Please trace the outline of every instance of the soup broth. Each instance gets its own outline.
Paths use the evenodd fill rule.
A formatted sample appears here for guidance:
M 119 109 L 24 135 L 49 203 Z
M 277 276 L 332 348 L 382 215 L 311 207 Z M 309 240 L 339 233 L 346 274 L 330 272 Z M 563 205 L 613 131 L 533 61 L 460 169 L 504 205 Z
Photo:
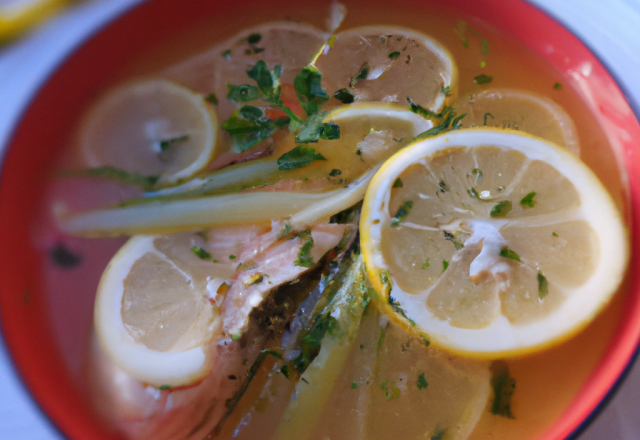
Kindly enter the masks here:
M 625 213 L 626 193 L 624 178 L 611 146 L 592 109 L 571 78 L 562 76 L 543 59 L 494 27 L 462 12 L 428 2 L 415 2 L 406 10 L 384 2 L 347 1 L 348 14 L 339 30 L 368 25 L 395 25 L 417 30 L 434 38 L 450 51 L 459 69 L 459 100 L 489 89 L 521 89 L 546 97 L 558 104 L 571 116 L 577 130 L 581 159 L 592 169 L 608 189 L 619 209 Z M 611 303 L 585 330 L 562 344 L 535 354 L 506 360 L 511 376 L 517 381 L 511 407 L 513 418 L 492 415 L 489 402 L 469 439 L 473 440 L 515 438 L 526 440 L 541 438 L 571 403 L 607 349 L 622 310 L 624 293 L 618 292 Z M 83 259 L 73 270 L 62 270 L 55 264 L 47 264 L 46 275 L 49 301 L 52 307 L 55 332 L 71 371 L 81 378 L 86 345 L 77 334 L 90 334 L 93 298 L 102 271 L 115 251 L 123 244 L 123 239 L 83 239 L 59 236 L 47 207 L 43 227 L 38 230 L 37 239 L 48 253 L 55 241 L 62 241 Z M 171 41 L 162 42 L 144 56 L 124 68 L 112 83 L 117 84 L 134 78 L 153 76 L 167 67 L 197 54 L 251 26 L 277 20 L 294 20 L 322 27 L 330 5 L 322 3 L 307 4 L 255 2 L 247 6 L 243 3 L 225 5 L 225 16 L 209 17 Z M 246 423 L 245 415 L 258 399 L 266 383 L 277 393 L 292 395 L 294 387 L 282 377 L 270 380 L 269 373 L 277 361 L 268 359 L 261 367 L 242 400 L 225 423 L 219 438 L 261 438 L 259 433 L 274 420 L 268 416 L 276 411 L 267 401 L 255 417 L 264 424 Z M 136 196 L 137 192 L 124 185 L 94 182 L 81 189 L 63 180 L 52 183 L 50 203 L 63 198 L 73 209 L 98 207 L 107 200 L 121 200 Z M 331 405 L 347 404 L 351 392 L 350 379 L 337 379 L 329 401 Z M 354 421 L 346 417 L 335 417 L 335 424 L 331 428 L 331 438 L 351 438 Z M 70 140 L 70 145 L 58 167 L 66 170 L 81 163 L 74 140 Z M 76 309 L 74 322 L 60 320 L 58 310 L 72 303 Z M 478 85 L 474 79 L 481 74 L 492 76 L 489 85 Z M 396 412 L 412 411 L 418 416 L 420 409 L 401 405 L 395 407 Z M 322 415 L 325 423 L 332 418 L 329 405 Z M 350 373 L 348 364 L 342 374 L 346 378 Z M 355 344 L 351 350 L 355 353 L 360 349 Z M 398 423 L 391 416 L 388 423 Z

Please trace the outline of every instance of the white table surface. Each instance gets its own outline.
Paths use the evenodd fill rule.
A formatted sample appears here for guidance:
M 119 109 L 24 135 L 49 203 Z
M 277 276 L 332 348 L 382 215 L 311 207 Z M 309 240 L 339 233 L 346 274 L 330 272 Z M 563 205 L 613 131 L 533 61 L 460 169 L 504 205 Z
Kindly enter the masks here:
M 48 71 L 86 35 L 103 23 L 140 0 L 93 0 L 81 4 L 58 17 L 39 30 L 16 44 L 0 50 L 0 154 L 10 131 L 30 97 L 45 78 Z M 640 114 L 640 0 L 529 0 L 556 17 L 561 17 L 561 21 L 590 47 L 613 73 L 629 97 L 636 114 Z M 0 335 L 0 440 L 63 440 L 64 438 L 41 412 L 26 392 L 14 371 Z M 636 364 L 614 397 L 579 439 L 584 440 L 640 440 L 640 362 Z

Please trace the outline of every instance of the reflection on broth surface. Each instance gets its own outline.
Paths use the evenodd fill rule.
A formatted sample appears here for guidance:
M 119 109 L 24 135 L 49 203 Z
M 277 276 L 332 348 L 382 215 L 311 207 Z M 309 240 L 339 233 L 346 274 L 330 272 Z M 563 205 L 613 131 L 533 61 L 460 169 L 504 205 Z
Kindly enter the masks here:
M 224 438 L 259 439 L 437 439 L 538 438 L 568 406 L 606 349 L 622 304 L 618 294 L 581 333 L 543 350 L 496 355 L 452 354 L 437 336 L 423 332 L 417 307 L 405 308 L 393 288 L 415 296 L 434 285 L 438 288 L 421 304 L 437 319 L 463 329 L 482 329 L 501 313 L 516 326 L 542 319 L 565 302 L 556 285 L 577 290 L 588 282 L 600 259 L 598 242 L 587 221 L 503 226 L 498 256 L 509 262 L 505 272 L 469 271 L 493 242 L 472 228 L 447 229 L 457 219 L 547 216 L 545 221 L 579 204 L 580 196 L 562 170 L 541 162 L 524 170 L 529 158 L 491 146 L 474 156 L 451 151 L 430 163 L 429 177 L 420 173 L 430 157 L 405 171 L 389 185 L 388 230 L 382 238 L 383 251 L 395 258 L 375 280 L 371 279 L 370 230 L 358 230 L 371 213 L 362 204 L 367 186 L 413 142 L 484 126 L 514 129 L 551 140 L 580 158 L 605 184 L 612 197 L 610 222 L 621 224 L 615 210 L 624 208 L 624 187 L 606 137 L 578 93 L 545 62 L 484 22 L 425 2 L 424 11 L 389 12 L 384 5 L 352 2 L 343 7 L 327 4 L 310 6 L 306 11 L 279 10 L 261 5 L 245 20 L 237 14 L 203 23 L 121 71 L 120 84 L 90 105 L 60 166 L 67 176 L 52 182 L 50 196 L 56 228 L 79 237 L 133 235 L 107 266 L 97 288 L 93 327 L 81 371 L 89 400 L 104 420 L 131 439 Z M 120 239 L 68 238 L 77 252 L 108 261 Z M 156 161 L 152 167 L 127 168 L 127 153 L 137 147 Z M 545 253 L 558 239 L 573 251 L 571 263 Z M 122 91 L 131 95 L 101 124 L 105 103 Z M 513 203 L 503 215 L 498 206 L 514 181 L 524 186 L 513 191 Z M 115 155 L 97 155 L 106 142 L 124 147 Z M 460 179 L 451 165 L 457 153 L 466 171 Z M 81 264 L 78 271 L 63 273 L 70 281 L 92 271 Z M 151 109 L 138 121 L 126 112 L 137 107 Z M 151 94 L 142 92 L 160 80 L 170 87 Z M 453 295 L 466 289 L 481 294 Z M 184 172 L 174 179 L 177 162 Z

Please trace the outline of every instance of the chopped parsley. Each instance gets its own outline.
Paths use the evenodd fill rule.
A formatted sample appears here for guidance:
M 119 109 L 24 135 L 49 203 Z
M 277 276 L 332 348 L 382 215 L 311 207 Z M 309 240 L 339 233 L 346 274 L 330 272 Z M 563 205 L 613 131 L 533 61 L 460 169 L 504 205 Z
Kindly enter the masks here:
M 229 255 L 229 260 L 235 260 L 237 258 L 236 255 Z
M 442 262 L 443 269 L 442 272 L 444 272 L 449 266 L 449 262 L 445 259 L 443 259 Z
M 354 103 L 354 96 L 347 88 L 343 88 L 336 91 L 333 96 L 338 100 L 344 104 Z
M 153 187 L 157 182 L 160 176 L 145 176 L 134 172 L 130 172 L 110 166 L 104 166 L 100 167 L 90 168 L 79 170 L 74 170 L 64 171 L 60 174 L 64 177 L 94 177 L 112 179 L 125 183 L 140 186 L 144 188 L 148 188 Z
M 213 256 L 209 252 L 202 248 L 197 246 L 193 246 L 191 249 L 194 254 L 199 258 L 203 260 L 211 260 Z
M 284 153 L 281 157 L 277 159 L 278 169 L 281 171 L 289 171 L 304 167 L 315 161 L 326 161 L 326 158 L 320 154 L 315 152 L 315 149 L 302 144 L 297 146 L 288 152 Z
M 556 90 L 561 90 L 562 88 L 562 84 L 560 82 L 556 82 L 553 87 Z
M 467 25 L 465 21 L 461 20 L 457 20 L 457 27 L 453 29 L 453 31 L 459 38 L 464 47 L 467 48 L 469 47 L 469 43 L 465 36 L 466 30 Z
M 329 174 L 329 175 L 333 177 L 341 175 L 341 170 L 337 169 L 332 169 Z
M 353 381 L 355 382 L 352 382 L 351 387 L 351 389 L 358 389 L 359 386 L 357 382 Z
M 366 79 L 369 73 L 369 66 L 367 62 L 366 62 L 361 65 L 361 66 L 359 71 L 357 75 L 351 79 L 350 84 L 350 88 L 354 88 L 359 80 L 361 80 Z
M 300 124 L 296 129 L 297 133 L 295 139 L 296 143 L 314 143 L 321 139 L 331 140 L 340 138 L 340 127 L 335 123 L 330 121 L 326 123 L 322 121 L 329 112 L 322 112 L 308 118 Z
M 474 187 L 467 190 L 467 191 L 470 196 L 474 198 L 478 198 L 478 194 Z
M 381 281 L 384 286 L 389 288 L 389 291 L 392 287 L 392 284 L 391 277 L 388 271 L 389 270 L 382 270 L 380 274 Z
M 322 75 L 314 67 L 304 67 L 297 75 L 294 80 L 294 87 L 298 98 L 303 108 L 308 116 L 317 114 L 323 103 L 329 99 L 327 92 L 323 88 L 321 84 Z
M 414 321 L 406 315 L 406 310 L 402 309 L 400 304 L 394 297 L 390 295 L 389 298 L 389 303 L 394 311 L 398 314 L 399 314 L 409 321 L 411 325 L 415 325 L 415 321 Z
M 440 181 L 438 184 L 439 188 L 439 190 L 441 193 L 445 193 L 446 191 L 446 185 L 444 181 Z
M 430 264 L 428 258 L 425 263 L 422 265 L 421 269 L 424 270 L 430 267 Z
M 378 338 L 377 348 L 378 352 L 380 352 L 382 348 L 384 340 L 385 333 L 385 329 L 386 328 L 382 327 L 380 333 L 379 340 Z
M 383 380 L 381 383 L 381 387 L 385 392 L 385 396 L 387 400 L 391 400 L 396 399 L 400 397 L 400 390 L 396 387 L 395 382 L 396 381 L 393 381 L 389 384 L 388 382 Z
M 162 390 L 171 390 L 171 386 L 169 385 L 162 385 L 157 389 Z
M 491 410 L 492 414 L 513 419 L 515 419 L 511 409 L 511 401 L 515 390 L 516 384 L 515 379 L 510 376 L 508 365 L 505 361 L 494 361 L 491 366 L 491 383 L 494 394 Z
M 487 112 L 483 115 L 483 125 L 486 126 L 487 124 L 487 118 L 490 117 L 492 118 L 490 119 L 495 119 L 495 118 L 491 113 Z
M 232 50 L 228 49 L 222 52 L 222 56 L 225 58 L 229 58 L 231 55 L 231 51 Z
M 476 184 L 480 184 L 482 182 L 483 178 L 483 174 L 481 170 L 477 168 L 475 168 L 471 170 L 471 174 L 476 177 L 475 178 Z
M 445 230 L 444 233 L 444 238 L 452 242 L 456 250 L 460 250 L 464 247 L 464 243 L 459 240 L 455 235 Z
M 245 84 L 238 86 L 226 83 L 228 91 L 226 98 L 230 101 L 240 103 L 244 103 L 253 101 L 259 99 L 259 92 L 257 87 L 251 85 Z
M 392 60 L 398 59 L 401 54 L 399 51 L 394 51 L 390 53 L 389 52 L 388 58 Z
M 217 95 L 214 93 L 209 93 L 205 98 L 205 100 L 211 104 L 216 105 L 219 103 Z
M 417 388 L 420 390 L 422 390 L 428 387 L 428 383 L 425 377 L 425 373 L 423 372 L 419 374 L 417 381 Z
M 256 106 L 245 105 L 237 111 L 228 119 L 222 123 L 222 128 L 230 134 L 235 148 L 237 152 L 243 152 L 253 147 L 259 143 L 269 138 L 279 130 L 287 126 L 290 121 L 290 117 L 284 117 L 272 119 L 268 119 L 265 115 L 264 110 Z
M 554 230 L 551 235 L 555 237 L 558 237 L 558 235 Z
M 401 188 L 403 187 L 403 183 L 401 179 L 399 178 L 397 178 L 394 183 L 392 188 Z
M 82 263 L 83 257 L 79 254 L 71 250 L 62 243 L 58 242 L 51 247 L 48 252 L 50 260 L 59 268 L 68 269 L 74 268 Z
M 511 201 L 507 200 L 503 200 L 498 203 L 491 209 L 490 214 L 491 218 L 496 218 L 505 217 L 510 211 L 512 207 Z
M 385 44 L 386 40 L 384 36 L 381 36 L 380 39 L 381 43 L 384 44 Z
M 449 96 L 451 92 L 450 91 L 450 86 L 445 86 L 447 87 L 441 87 L 441 93 L 442 93 L 447 96 Z
M 292 230 L 292 226 L 288 223 L 286 223 L 281 231 L 278 233 L 277 238 L 282 238 L 289 234 Z
M 184 135 L 179 137 L 163 140 L 158 143 L 161 152 L 164 152 L 173 147 L 177 145 L 185 142 L 189 140 L 189 136 L 188 135 Z
M 538 288 L 539 298 L 542 299 L 548 295 L 549 293 L 548 286 L 548 282 L 546 278 L 542 273 L 541 271 L 538 271 L 537 276 L 538 284 Z
M 490 51 L 489 47 L 489 43 L 488 40 L 482 38 L 480 41 L 481 45 L 481 53 L 485 55 L 488 55 Z
M 481 74 L 474 77 L 474 82 L 479 85 L 482 85 L 491 83 L 493 79 L 493 77 L 485 74 Z
M 500 256 L 505 258 L 512 259 L 512 260 L 520 262 L 521 261 L 519 256 L 516 252 L 512 250 L 507 246 L 503 246 L 500 251 Z
M 442 440 L 444 437 L 445 432 L 446 434 L 446 430 L 442 429 L 437 429 L 430 438 L 430 440 Z
M 520 205 L 524 207 L 534 207 L 534 206 L 536 202 L 532 199 L 536 196 L 536 192 L 530 192 L 524 197 L 520 200 Z
M 413 201 L 406 201 L 398 210 L 394 217 L 391 220 L 391 226 L 394 227 L 398 226 L 406 217 L 410 212 L 413 206 Z
M 314 245 L 314 241 L 309 228 L 298 235 L 302 243 L 302 245 L 298 254 L 298 257 L 295 261 L 295 265 L 301 267 L 310 268 L 314 266 L 314 263 L 311 254 L 311 250 Z

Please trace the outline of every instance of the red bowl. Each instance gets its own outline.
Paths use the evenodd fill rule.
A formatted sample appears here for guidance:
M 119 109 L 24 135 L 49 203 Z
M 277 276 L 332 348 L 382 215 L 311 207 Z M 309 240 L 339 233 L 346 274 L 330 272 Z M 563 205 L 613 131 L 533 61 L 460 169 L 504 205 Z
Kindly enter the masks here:
M 90 326 L 93 299 L 90 295 L 74 296 L 77 292 L 91 290 L 93 279 L 85 286 L 68 286 L 68 294 L 54 300 L 44 292 L 52 277 L 47 275 L 47 259 L 41 248 L 34 244 L 34 221 L 41 213 L 51 166 L 57 159 L 79 117 L 92 97 L 121 77 L 124 68 L 138 58 L 187 33 L 194 26 L 238 8 L 230 2 L 214 2 L 210 0 L 153 0 L 131 9 L 92 36 L 56 68 L 38 92 L 15 128 L 2 168 L 0 183 L 0 288 L 0 320 L 3 336 L 19 374 L 39 405 L 69 439 L 105 439 L 119 437 L 108 432 L 90 409 L 76 384 L 76 371 L 69 366 L 68 353 L 78 353 L 85 341 L 79 330 Z M 601 124 L 628 178 L 627 217 L 630 221 L 632 256 L 624 302 L 614 333 L 602 358 L 564 412 L 544 434 L 542 439 L 562 439 L 578 431 L 614 387 L 632 360 L 640 339 L 640 232 L 640 127 L 622 92 L 605 68 L 587 48 L 564 27 L 536 8 L 522 1 L 483 0 L 448 0 L 446 5 L 487 23 L 545 58 L 567 85 L 575 88 Z M 418 0 L 405 0 L 408 7 L 423 8 L 425 3 Z M 257 0 L 243 1 L 245 12 L 261 3 Z M 590 65 L 590 75 L 577 75 L 585 65 Z M 69 323 L 60 329 L 60 321 Z M 295 2 L 279 0 L 282 4 Z

